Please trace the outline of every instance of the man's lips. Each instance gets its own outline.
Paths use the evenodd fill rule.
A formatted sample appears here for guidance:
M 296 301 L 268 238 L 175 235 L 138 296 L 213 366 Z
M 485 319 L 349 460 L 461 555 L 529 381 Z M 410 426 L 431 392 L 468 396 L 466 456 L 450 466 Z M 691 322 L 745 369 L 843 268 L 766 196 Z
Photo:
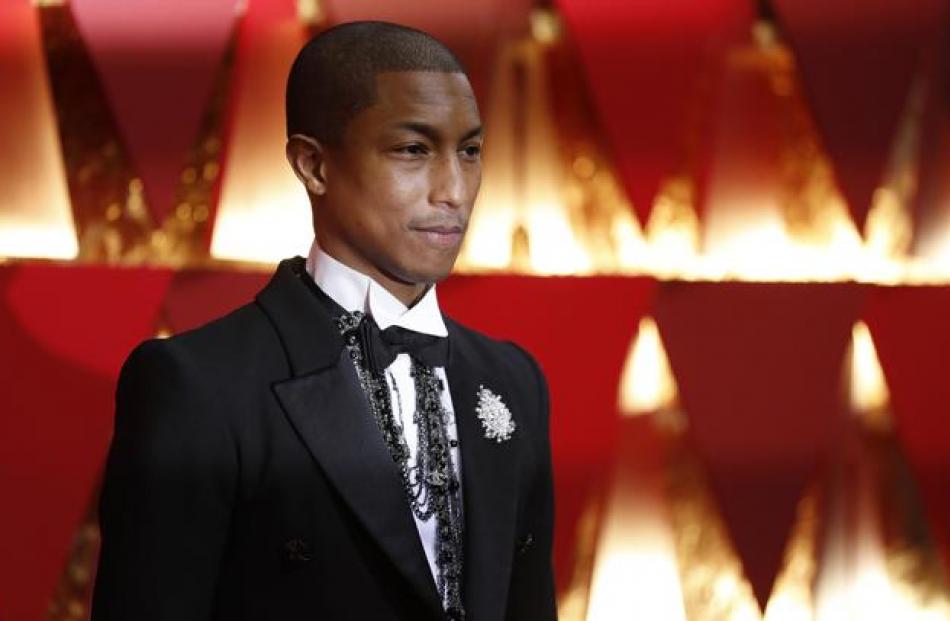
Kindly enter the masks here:
M 445 234 L 461 233 L 462 227 L 457 225 L 436 225 L 434 226 L 425 226 L 413 227 L 417 230 L 421 231 Z
M 413 230 L 421 234 L 429 242 L 438 246 L 450 247 L 459 243 L 462 235 L 462 227 L 455 225 L 451 226 L 435 225 L 437 226 L 414 227 Z

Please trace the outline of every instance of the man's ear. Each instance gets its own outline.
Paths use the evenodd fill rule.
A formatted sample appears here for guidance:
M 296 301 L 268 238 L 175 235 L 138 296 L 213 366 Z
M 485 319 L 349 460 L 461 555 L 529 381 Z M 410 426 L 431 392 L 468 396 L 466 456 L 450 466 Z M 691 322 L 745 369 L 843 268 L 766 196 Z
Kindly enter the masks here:
M 288 138 L 285 151 L 287 158 L 296 176 L 305 186 L 308 192 L 314 195 L 320 196 L 326 193 L 326 178 L 325 149 L 317 140 L 302 134 L 294 134 Z

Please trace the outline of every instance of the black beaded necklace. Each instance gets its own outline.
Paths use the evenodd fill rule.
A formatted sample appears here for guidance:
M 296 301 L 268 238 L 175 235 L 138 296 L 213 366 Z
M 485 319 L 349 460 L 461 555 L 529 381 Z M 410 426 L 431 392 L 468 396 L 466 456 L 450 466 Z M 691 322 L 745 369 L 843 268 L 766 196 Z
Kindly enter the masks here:
M 416 394 L 416 405 L 413 417 L 417 432 L 417 450 L 413 461 L 400 418 L 394 415 L 389 387 L 383 372 L 374 372 L 366 362 L 359 335 L 361 321 L 367 320 L 363 312 L 356 311 L 336 316 L 334 320 L 356 369 L 360 383 L 369 401 L 372 413 L 399 473 L 404 491 L 413 514 L 421 521 L 436 520 L 435 554 L 438 573 L 436 579 L 437 589 L 449 618 L 462 620 L 465 616 L 461 590 L 463 571 L 463 526 L 460 485 L 452 459 L 447 428 L 448 413 L 442 405 L 441 394 L 444 386 L 434 370 L 411 357 L 411 372 Z

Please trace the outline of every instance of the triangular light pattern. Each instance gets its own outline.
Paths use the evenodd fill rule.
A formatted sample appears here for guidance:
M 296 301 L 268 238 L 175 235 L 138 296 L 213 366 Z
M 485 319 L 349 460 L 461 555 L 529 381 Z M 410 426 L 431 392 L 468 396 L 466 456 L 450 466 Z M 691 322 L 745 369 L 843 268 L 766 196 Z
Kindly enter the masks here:
M 0 59 L 4 60 L 0 75 L 0 92 L 16 95 L 0 97 L 0 183 L 4 189 L 0 201 L 0 257 L 36 257 L 69 259 L 76 256 L 78 248 L 70 207 L 69 196 L 46 73 L 36 9 L 29 0 L 6 0 L 0 4 Z
M 287 76 L 296 53 L 306 40 L 307 29 L 298 15 L 297 3 L 292 0 L 250 0 L 241 21 L 232 94 L 232 118 L 226 149 L 224 173 L 210 252 L 214 258 L 272 263 L 294 254 L 305 254 L 313 237 L 309 202 L 305 190 L 294 175 L 285 157 L 284 95 Z

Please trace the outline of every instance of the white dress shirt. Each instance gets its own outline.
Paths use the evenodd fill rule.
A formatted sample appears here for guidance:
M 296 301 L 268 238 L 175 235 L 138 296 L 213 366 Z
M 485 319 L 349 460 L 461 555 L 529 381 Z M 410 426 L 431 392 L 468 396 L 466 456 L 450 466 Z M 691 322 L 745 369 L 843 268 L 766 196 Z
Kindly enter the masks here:
M 370 277 L 338 261 L 324 252 L 314 239 L 307 261 L 307 270 L 319 287 L 347 312 L 360 311 L 371 314 L 381 330 L 394 325 L 422 333 L 443 337 L 448 335 L 439 307 L 434 284 L 416 304 L 409 308 Z M 410 453 L 410 464 L 415 462 L 418 445 L 417 427 L 414 421 L 416 394 L 414 382 L 410 374 L 410 359 L 408 354 L 401 352 L 385 371 L 394 415 L 399 416 Z M 435 552 L 436 521 L 434 515 L 424 522 L 413 515 L 433 577 L 437 576 Z M 441 396 L 443 406 L 448 414 L 447 434 L 450 441 L 452 462 L 457 476 L 461 482 L 460 456 L 457 441 L 457 432 L 450 392 L 445 388 Z M 444 367 L 435 367 L 435 373 L 447 388 L 448 382 Z

